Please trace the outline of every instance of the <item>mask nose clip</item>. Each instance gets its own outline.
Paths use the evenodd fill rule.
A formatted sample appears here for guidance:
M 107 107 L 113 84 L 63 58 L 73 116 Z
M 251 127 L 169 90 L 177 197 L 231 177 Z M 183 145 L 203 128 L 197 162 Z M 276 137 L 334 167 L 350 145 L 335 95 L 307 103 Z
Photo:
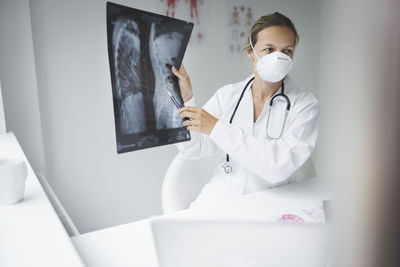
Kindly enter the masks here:
M 278 57 L 280 56 L 276 57 L 281 60 L 289 61 L 287 60 L 289 59 L 282 57 Z

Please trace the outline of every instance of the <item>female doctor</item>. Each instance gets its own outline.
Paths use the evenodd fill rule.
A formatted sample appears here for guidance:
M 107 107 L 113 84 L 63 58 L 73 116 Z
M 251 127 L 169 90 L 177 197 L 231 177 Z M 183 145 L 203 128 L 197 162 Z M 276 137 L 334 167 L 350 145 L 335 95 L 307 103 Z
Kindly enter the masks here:
M 254 23 L 244 48 L 251 63 L 254 74 L 243 81 L 227 85 L 219 89 L 202 108 L 195 106 L 189 77 L 183 65 L 178 70 L 172 66 L 172 71 L 178 78 L 180 88 L 185 107 L 179 109 L 180 118 L 190 118 L 182 123 L 192 134 L 192 141 L 177 144 L 178 148 L 187 158 L 195 159 L 221 152 L 223 161 L 216 169 L 210 182 L 204 186 L 200 194 L 191 206 L 202 204 L 214 204 L 219 201 L 266 189 L 296 181 L 296 173 L 310 156 L 315 146 L 318 134 L 319 105 L 317 99 L 310 93 L 299 89 L 288 74 L 291 69 L 295 48 L 299 39 L 296 29 L 290 19 L 277 12 L 262 17 Z

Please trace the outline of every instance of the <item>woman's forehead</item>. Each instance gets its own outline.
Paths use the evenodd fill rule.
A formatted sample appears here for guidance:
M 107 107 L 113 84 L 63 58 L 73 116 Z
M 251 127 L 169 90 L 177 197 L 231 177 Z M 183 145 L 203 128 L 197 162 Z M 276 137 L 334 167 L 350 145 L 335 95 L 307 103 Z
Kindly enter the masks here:
M 257 36 L 257 43 L 261 44 L 262 45 L 269 44 L 273 45 L 282 46 L 294 45 L 295 41 L 295 37 L 293 32 L 289 27 L 283 26 L 270 26 L 260 31 Z

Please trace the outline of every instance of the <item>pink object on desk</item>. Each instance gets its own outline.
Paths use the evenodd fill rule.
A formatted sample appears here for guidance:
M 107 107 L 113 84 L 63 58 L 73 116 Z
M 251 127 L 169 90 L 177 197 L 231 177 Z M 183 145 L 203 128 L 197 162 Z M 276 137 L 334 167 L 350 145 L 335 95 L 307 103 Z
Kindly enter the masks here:
M 284 214 L 284 216 L 283 214 L 279 220 L 279 222 L 290 223 L 304 223 L 304 219 L 301 217 L 297 215 L 293 214 Z

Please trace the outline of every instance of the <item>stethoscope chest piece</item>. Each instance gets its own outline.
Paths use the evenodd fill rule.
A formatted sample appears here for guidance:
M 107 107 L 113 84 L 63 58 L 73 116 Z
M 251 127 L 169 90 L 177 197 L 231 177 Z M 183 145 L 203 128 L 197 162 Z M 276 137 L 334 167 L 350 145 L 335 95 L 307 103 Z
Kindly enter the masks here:
M 224 171 L 224 172 L 228 174 L 232 172 L 233 169 L 232 168 L 231 164 L 229 162 L 225 162 L 222 167 Z

